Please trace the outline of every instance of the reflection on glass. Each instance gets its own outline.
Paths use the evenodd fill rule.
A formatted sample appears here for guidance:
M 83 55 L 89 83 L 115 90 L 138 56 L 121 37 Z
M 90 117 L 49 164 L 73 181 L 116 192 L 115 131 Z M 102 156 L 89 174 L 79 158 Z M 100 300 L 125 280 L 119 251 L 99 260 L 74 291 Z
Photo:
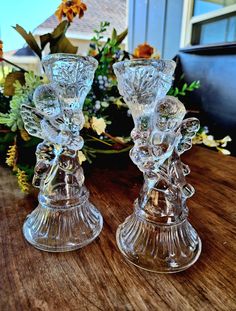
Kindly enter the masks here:
M 231 5 L 236 4 L 236 0 L 195 0 L 194 3 L 193 17 L 194 16 L 195 16 L 211 12 L 222 8 Z
M 236 16 L 230 16 L 228 17 L 222 18 L 217 20 L 206 22 L 199 24 L 195 25 L 193 30 L 194 36 L 193 44 L 201 44 L 199 45 L 211 44 L 229 42 L 236 41 Z
M 211 44 L 215 43 L 224 42 L 225 40 L 225 34 L 227 22 L 227 20 L 223 19 L 225 20 L 221 20 L 205 24 L 204 23 L 201 27 L 200 42 L 200 44 Z
M 228 26 L 227 41 L 228 42 L 236 41 L 236 16 L 233 16 L 228 19 L 229 21 Z

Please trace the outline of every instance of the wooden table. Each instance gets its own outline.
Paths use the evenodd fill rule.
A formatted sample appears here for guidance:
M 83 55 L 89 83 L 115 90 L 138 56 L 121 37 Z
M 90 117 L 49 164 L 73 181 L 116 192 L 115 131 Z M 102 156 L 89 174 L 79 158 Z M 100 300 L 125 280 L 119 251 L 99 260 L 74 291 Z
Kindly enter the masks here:
M 188 179 L 196 188 L 196 195 L 189 200 L 190 220 L 199 233 L 203 243 L 202 255 L 196 264 L 186 271 L 172 275 L 162 275 L 150 273 L 137 268 L 126 262 L 118 250 L 115 241 L 115 234 L 117 226 L 132 212 L 132 203 L 139 191 L 142 179 L 138 170 L 129 162 L 128 167 L 108 169 L 97 168 L 86 172 L 86 183 L 91 193 L 91 200 L 101 211 L 104 217 L 104 228 L 99 238 L 91 244 L 80 250 L 68 253 L 47 253 L 35 249 L 24 240 L 21 230 L 23 222 L 26 216 L 36 205 L 35 199 L 24 195 L 18 190 L 16 180 L 7 169 L 1 169 L 0 176 L 0 280 L 1 291 L 0 300 L 0 311 L 19 310 L 27 311 L 42 310 L 56 311 L 79 310 L 179 310 L 183 311 L 188 310 L 236 310 L 236 269 L 235 216 L 236 206 L 236 158 L 223 156 L 213 151 L 200 147 L 195 147 L 189 152 L 185 154 L 184 161 L 190 165 L 192 172 Z

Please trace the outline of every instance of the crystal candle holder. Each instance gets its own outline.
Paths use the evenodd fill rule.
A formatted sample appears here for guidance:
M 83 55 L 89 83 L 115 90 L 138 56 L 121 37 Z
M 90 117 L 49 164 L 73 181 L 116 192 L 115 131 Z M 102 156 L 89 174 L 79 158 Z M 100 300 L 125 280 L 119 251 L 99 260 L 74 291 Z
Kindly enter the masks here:
M 101 214 L 89 201 L 89 193 L 84 184 L 84 175 L 78 157 L 78 152 L 83 146 L 83 140 L 79 132 L 83 128 L 84 120 L 82 109 L 85 98 L 90 89 L 98 62 L 93 58 L 67 54 L 52 54 L 44 58 L 43 65 L 50 82 L 49 84 L 39 86 L 35 91 L 33 97 L 34 106 L 23 105 L 21 113 L 26 130 L 32 135 L 43 139 L 43 142 L 38 145 L 36 153 L 37 161 L 32 185 L 40 189 L 38 207 L 27 217 L 23 227 L 23 233 L 27 241 L 37 248 L 45 251 L 60 252 L 75 250 L 88 244 L 98 236 L 102 228 L 103 220 Z
M 172 83 L 175 66 L 175 61 L 155 60 L 131 60 L 114 64 L 113 67 L 118 80 L 118 88 L 132 114 L 135 126 L 131 133 L 134 145 L 130 152 L 130 157 L 144 175 L 144 184 L 139 196 L 134 202 L 134 212 L 117 229 L 117 243 L 120 250 L 129 261 L 139 267 L 151 271 L 163 273 L 171 273 L 181 271 L 191 266 L 199 257 L 201 250 L 201 241 L 197 233 L 187 219 L 188 211 L 185 201 L 194 194 L 194 188 L 186 182 L 185 177 L 190 171 L 188 166 L 181 162 L 180 155 L 191 147 L 191 142 L 199 128 L 199 121 L 195 118 L 190 118 L 183 120 L 186 112 L 184 106 L 177 98 L 166 95 Z

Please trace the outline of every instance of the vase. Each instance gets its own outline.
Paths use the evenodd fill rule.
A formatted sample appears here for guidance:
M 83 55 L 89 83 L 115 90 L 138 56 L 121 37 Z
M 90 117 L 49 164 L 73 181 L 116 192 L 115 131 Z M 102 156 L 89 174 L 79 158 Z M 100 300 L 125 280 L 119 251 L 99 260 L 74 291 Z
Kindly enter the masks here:
M 175 62 L 170 60 L 149 60 L 142 59 L 119 62 L 113 65 L 114 70 L 118 80 L 118 88 L 129 108 L 134 122 L 134 128 L 131 133 L 134 145 L 130 152 L 130 157 L 144 175 L 144 183 L 138 198 L 134 201 L 134 212 L 117 229 L 117 244 L 123 255 L 133 264 L 139 267 L 150 271 L 162 273 L 173 273 L 186 269 L 196 262 L 201 252 L 201 241 L 197 233 L 187 219 L 188 211 L 186 200 L 194 194 L 194 188 L 186 182 L 185 177 L 190 171 L 188 166 L 181 162 L 180 155 L 191 147 L 192 140 L 199 128 L 199 121 L 195 118 L 184 119 L 186 112 L 184 105 L 176 98 L 166 95 L 172 84 Z
M 74 250 L 82 247 L 93 241 L 99 234 L 102 228 L 103 222 L 101 214 L 89 200 L 89 193 L 84 184 L 84 175 L 79 160 L 79 153 L 83 146 L 83 139 L 80 135 L 80 131 L 83 127 L 85 121 L 82 111 L 84 100 L 91 87 L 97 65 L 97 61 L 93 58 L 67 54 L 53 54 L 45 57 L 42 62 L 44 68 L 50 84 L 40 85 L 35 91 L 33 97 L 34 106 L 22 105 L 21 115 L 26 129 L 30 135 L 44 139 L 37 147 L 36 154 L 37 161 L 34 172 L 33 185 L 41 190 L 38 197 L 39 205 L 26 219 L 23 228 L 23 233 L 27 241 L 37 248 L 48 252 L 62 252 Z

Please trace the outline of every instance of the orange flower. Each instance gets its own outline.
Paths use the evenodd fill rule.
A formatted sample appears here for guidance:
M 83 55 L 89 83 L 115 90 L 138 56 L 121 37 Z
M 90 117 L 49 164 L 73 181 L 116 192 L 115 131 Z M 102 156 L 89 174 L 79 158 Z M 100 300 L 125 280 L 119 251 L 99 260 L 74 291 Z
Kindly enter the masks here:
M 55 13 L 55 14 L 60 22 L 64 16 L 65 17 L 66 17 L 69 22 L 72 22 L 74 17 L 75 17 L 77 14 L 79 18 L 82 18 L 84 14 L 84 10 L 85 12 L 87 10 L 87 6 L 80 0 L 63 0 L 61 4 L 59 6 Z
M 141 44 L 136 47 L 133 54 L 134 56 L 134 58 L 151 58 L 154 52 L 154 48 L 149 45 L 150 44 L 145 43 L 143 44 Z
M 99 53 L 94 49 L 90 49 L 88 53 L 89 55 L 90 56 L 96 57 L 95 56 Z

